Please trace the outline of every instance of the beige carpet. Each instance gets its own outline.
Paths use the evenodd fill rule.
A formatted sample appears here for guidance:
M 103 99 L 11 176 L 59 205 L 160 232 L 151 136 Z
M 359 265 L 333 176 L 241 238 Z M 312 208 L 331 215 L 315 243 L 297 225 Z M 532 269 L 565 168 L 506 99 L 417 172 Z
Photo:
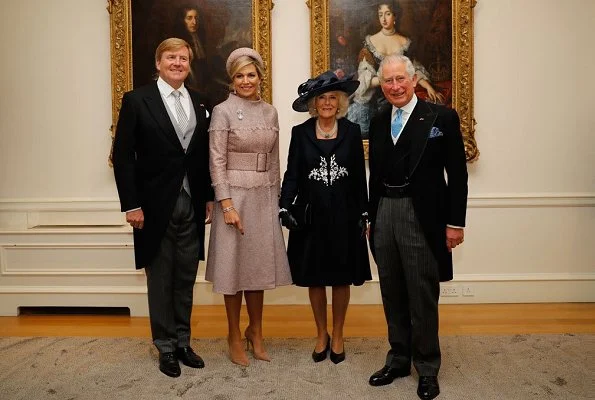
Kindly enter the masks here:
M 266 342 L 273 362 L 253 361 L 247 369 L 233 365 L 227 360 L 225 340 L 193 340 L 193 346 L 206 361 L 206 368 L 201 371 L 182 366 L 182 376 L 174 379 L 165 376 L 157 370 L 157 355 L 149 340 L 130 338 L 0 338 L 0 399 L 209 399 L 220 400 L 243 399 L 359 399 L 416 399 L 417 375 L 397 380 L 388 386 L 374 388 L 367 384 L 368 376 L 383 365 L 387 344 L 384 338 L 351 338 L 346 342 L 347 360 L 337 366 L 326 360 L 316 365 L 310 358 L 313 342 L 305 339 L 270 339 Z M 510 336 L 443 337 L 441 341 L 443 352 L 443 364 L 439 377 L 442 393 L 437 399 L 499 399 L 595 399 L 595 335 L 519 335 Z

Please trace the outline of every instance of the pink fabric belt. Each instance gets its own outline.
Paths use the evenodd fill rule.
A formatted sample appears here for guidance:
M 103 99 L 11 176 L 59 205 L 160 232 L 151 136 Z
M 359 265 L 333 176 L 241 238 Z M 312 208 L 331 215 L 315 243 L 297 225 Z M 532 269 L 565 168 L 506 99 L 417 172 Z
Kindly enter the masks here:
M 228 152 L 227 155 L 227 170 L 238 170 L 249 171 L 264 172 L 270 169 L 272 160 L 271 153 L 250 153 Z

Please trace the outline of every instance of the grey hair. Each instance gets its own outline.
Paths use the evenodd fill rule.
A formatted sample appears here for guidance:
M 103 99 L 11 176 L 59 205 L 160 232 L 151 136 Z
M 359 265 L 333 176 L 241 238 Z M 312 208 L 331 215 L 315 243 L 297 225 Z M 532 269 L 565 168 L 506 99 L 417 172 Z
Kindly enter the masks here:
M 385 57 L 381 62 L 378 71 L 378 75 L 381 81 L 384 79 L 383 74 L 383 67 L 390 64 L 401 63 L 405 64 L 406 71 L 411 79 L 415 74 L 415 68 L 411 60 L 407 56 L 395 54 L 392 54 Z
M 348 111 L 349 103 L 348 95 L 342 91 L 333 91 L 336 93 L 338 100 L 338 107 L 336 117 L 338 120 L 346 116 Z M 313 117 L 318 117 L 318 113 L 315 106 L 315 102 L 318 97 L 323 94 L 329 92 L 325 92 L 320 94 L 309 99 L 307 103 L 308 109 L 309 114 Z

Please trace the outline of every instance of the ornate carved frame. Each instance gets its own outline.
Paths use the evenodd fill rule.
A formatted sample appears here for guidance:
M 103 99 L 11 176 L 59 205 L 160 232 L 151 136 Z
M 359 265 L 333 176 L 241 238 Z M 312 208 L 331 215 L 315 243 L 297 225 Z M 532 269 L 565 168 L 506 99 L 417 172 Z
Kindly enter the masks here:
M 475 140 L 475 127 L 476 122 L 473 115 L 473 10 L 478 0 L 452 0 L 452 6 L 453 92 L 453 105 L 460 117 L 461 129 L 464 141 L 467 161 L 471 162 L 477 160 L 480 154 Z M 330 38 L 328 0 L 306 0 L 307 5 L 310 9 L 311 31 L 311 72 L 314 77 L 330 68 Z M 364 147 L 367 159 L 368 145 L 367 140 L 364 140 Z
M 123 94 L 132 89 L 132 43 L 131 0 L 107 0 L 107 10 L 110 15 L 111 61 L 112 97 L 112 121 L 111 134 L 113 139 Z M 273 0 L 252 0 L 252 31 L 253 47 L 261 54 L 267 73 L 262 83 L 262 95 L 266 101 L 271 102 L 272 98 L 271 71 L 271 28 L 270 17 L 273 6 Z

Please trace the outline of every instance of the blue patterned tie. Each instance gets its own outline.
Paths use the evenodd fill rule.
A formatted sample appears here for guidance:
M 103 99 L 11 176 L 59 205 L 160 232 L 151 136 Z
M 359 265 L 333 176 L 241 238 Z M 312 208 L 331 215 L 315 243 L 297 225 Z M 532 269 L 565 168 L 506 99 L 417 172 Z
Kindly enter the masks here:
M 391 125 L 391 134 L 394 140 L 396 141 L 399 136 L 400 133 L 403 126 L 402 116 L 403 110 L 401 109 L 397 109 L 396 115 L 394 119 L 392 120 Z

